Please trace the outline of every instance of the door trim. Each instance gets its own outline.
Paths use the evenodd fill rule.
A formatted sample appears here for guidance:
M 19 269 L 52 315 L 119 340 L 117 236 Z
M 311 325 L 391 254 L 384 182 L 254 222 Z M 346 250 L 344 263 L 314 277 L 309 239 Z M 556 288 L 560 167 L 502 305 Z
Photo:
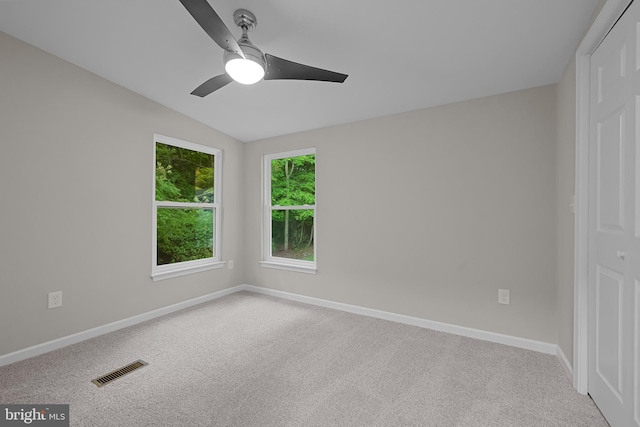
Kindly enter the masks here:
M 574 258 L 574 332 L 573 385 L 576 390 L 584 395 L 588 393 L 588 250 L 588 205 L 589 183 L 589 113 L 590 91 L 590 61 L 591 55 L 628 6 L 634 0 L 607 0 L 576 51 L 576 110 L 575 175 L 576 213 L 575 219 Z

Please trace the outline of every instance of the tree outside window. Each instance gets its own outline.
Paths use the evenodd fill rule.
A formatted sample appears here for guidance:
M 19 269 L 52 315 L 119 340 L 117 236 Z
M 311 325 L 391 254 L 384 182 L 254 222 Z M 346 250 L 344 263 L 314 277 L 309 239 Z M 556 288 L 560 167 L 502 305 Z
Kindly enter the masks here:
M 295 151 L 265 156 L 265 169 L 269 175 L 265 180 L 265 196 L 269 202 L 265 216 L 265 223 L 268 235 L 265 235 L 265 260 L 286 264 L 290 264 L 315 268 L 315 243 L 316 233 L 315 215 L 316 209 L 315 190 L 315 172 L 316 160 L 315 149 Z

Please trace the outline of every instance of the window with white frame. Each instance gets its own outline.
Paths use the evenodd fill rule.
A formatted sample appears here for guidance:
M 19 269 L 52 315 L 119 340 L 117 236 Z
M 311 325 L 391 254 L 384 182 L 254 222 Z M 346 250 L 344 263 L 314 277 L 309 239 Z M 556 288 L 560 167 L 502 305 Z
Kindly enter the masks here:
M 153 247 L 152 278 L 158 280 L 210 269 L 222 267 L 224 263 L 220 261 L 221 150 L 161 135 L 154 135 Z
M 308 149 L 264 155 L 264 213 L 263 260 L 260 264 L 266 267 L 279 268 L 309 273 L 316 273 L 316 187 L 315 183 L 316 149 Z

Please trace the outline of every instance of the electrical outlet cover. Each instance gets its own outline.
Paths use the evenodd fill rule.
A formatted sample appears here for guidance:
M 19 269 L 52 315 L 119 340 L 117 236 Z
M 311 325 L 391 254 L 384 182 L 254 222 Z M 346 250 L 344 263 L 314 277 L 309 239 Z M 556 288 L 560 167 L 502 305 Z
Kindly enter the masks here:
M 509 290 L 502 289 L 498 289 L 498 302 L 501 304 L 510 304 L 510 295 Z
M 52 292 L 48 294 L 48 307 L 49 309 L 58 307 L 62 306 L 62 291 L 58 291 L 56 292 Z

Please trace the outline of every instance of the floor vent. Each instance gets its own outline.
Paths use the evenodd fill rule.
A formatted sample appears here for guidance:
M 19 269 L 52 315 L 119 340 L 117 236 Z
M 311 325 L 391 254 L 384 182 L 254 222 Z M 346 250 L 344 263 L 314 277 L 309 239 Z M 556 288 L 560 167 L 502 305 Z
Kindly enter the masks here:
M 121 377 L 149 364 L 141 360 L 138 360 L 132 363 L 93 380 L 91 382 L 95 384 L 99 387 L 101 387 L 110 383 Z

